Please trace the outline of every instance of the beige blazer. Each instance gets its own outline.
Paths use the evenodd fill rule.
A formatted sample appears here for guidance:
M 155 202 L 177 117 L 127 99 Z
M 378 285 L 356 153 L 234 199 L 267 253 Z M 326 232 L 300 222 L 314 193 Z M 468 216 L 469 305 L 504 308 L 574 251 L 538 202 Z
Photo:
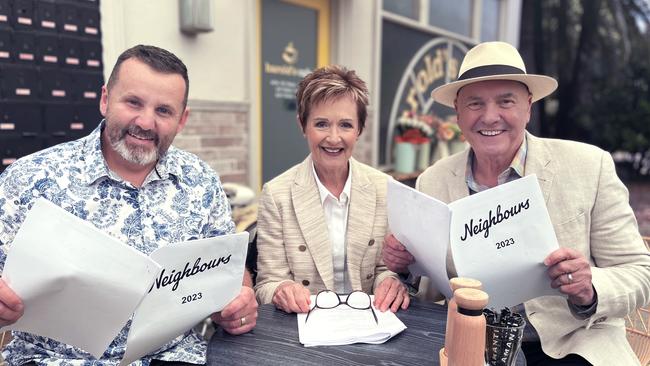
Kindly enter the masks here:
M 302 284 L 314 294 L 323 289 L 334 289 L 332 248 L 317 185 L 313 175 L 311 158 L 307 157 L 304 161 L 264 185 L 259 202 L 257 230 L 258 272 L 255 290 L 258 301 L 262 303 L 270 303 L 277 286 L 284 281 L 294 281 Z M 386 277 L 396 275 L 386 269 L 381 259 L 382 245 L 387 226 L 386 201 L 387 175 L 350 158 L 352 176 L 346 240 L 346 258 L 349 278 L 353 290 L 360 290 L 369 293 Z
M 626 340 L 623 317 L 636 308 L 650 302 L 650 256 L 639 233 L 636 221 L 629 203 L 628 191 L 616 174 L 614 164 L 610 154 L 594 146 L 575 142 L 538 138 L 527 133 L 528 149 L 524 175 L 536 174 L 560 245 L 580 251 L 591 263 L 593 285 L 597 292 L 598 302 L 596 314 L 587 319 L 578 319 L 571 314 L 566 298 L 555 296 L 540 297 L 524 303 L 528 318 L 539 334 L 543 350 L 551 357 L 560 358 L 570 353 L 579 354 L 594 365 L 639 365 L 638 361 Z M 469 192 L 465 181 L 466 165 L 469 149 L 443 160 L 426 170 L 418 179 L 415 188 L 448 203 L 467 196 Z M 452 264 L 447 271 L 453 276 L 455 272 Z

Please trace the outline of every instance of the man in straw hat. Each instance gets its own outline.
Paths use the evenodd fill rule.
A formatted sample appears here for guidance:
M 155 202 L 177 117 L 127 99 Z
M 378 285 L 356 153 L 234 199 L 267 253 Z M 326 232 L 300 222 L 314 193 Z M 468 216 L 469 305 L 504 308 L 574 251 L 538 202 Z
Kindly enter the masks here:
M 639 233 L 635 218 L 628 202 L 628 191 L 618 177 L 610 154 L 594 146 L 576 142 L 539 138 L 528 133 L 525 128 L 530 118 L 532 103 L 552 93 L 557 88 L 557 81 L 547 76 L 527 74 L 522 58 L 514 47 L 504 42 L 486 42 L 476 46 L 467 53 L 460 68 L 458 80 L 436 88 L 431 95 L 435 101 L 455 109 L 459 126 L 471 147 L 462 152 L 441 160 L 421 174 L 416 183 L 417 189 L 448 203 L 480 191 L 532 174 L 537 175 L 560 246 L 544 260 L 552 287 L 560 290 L 566 297 L 552 296 L 533 299 L 519 306 L 520 312 L 526 314 L 528 325 L 525 332 L 523 349 L 529 365 L 630 365 L 639 363 L 625 338 L 623 317 L 638 307 L 650 302 L 650 257 Z M 414 259 L 392 235 L 387 235 L 383 258 L 389 269 L 403 273 Z M 435 289 L 427 295 L 440 297 Z

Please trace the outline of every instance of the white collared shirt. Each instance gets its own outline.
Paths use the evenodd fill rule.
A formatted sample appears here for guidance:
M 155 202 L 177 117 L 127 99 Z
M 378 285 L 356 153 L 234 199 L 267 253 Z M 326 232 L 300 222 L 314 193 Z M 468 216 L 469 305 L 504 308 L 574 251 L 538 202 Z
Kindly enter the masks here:
M 338 293 L 347 293 L 351 292 L 351 285 L 347 274 L 346 253 L 346 238 L 349 202 L 351 189 L 351 165 L 349 164 L 348 176 L 339 199 L 334 196 L 321 182 L 312 163 L 312 169 L 319 191 L 329 235 L 330 241 L 332 245 L 332 257 L 334 281 L 334 290 Z

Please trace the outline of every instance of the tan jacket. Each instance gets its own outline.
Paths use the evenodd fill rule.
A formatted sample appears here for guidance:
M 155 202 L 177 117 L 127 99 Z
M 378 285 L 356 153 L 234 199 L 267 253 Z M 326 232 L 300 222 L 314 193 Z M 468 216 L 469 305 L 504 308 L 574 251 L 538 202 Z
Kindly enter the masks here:
M 257 298 L 261 303 L 270 303 L 277 287 L 281 282 L 289 280 L 305 285 L 313 295 L 324 289 L 334 289 L 332 248 L 317 185 L 313 175 L 311 158 L 307 157 L 304 161 L 264 185 L 259 203 L 257 231 L 258 273 L 255 289 Z M 384 278 L 395 275 L 387 270 L 381 259 L 382 245 L 387 226 L 386 201 L 387 175 L 350 158 L 352 170 L 351 188 L 346 239 L 346 257 L 349 279 L 353 289 L 370 293 Z
M 524 303 L 528 318 L 539 334 L 544 353 L 559 359 L 570 353 L 579 354 L 594 365 L 639 365 L 638 361 L 626 340 L 623 317 L 638 307 L 650 302 L 650 256 L 639 233 L 636 221 L 629 203 L 628 191 L 616 174 L 614 164 L 610 154 L 594 146 L 575 142 L 538 138 L 528 134 L 528 149 L 524 175 L 536 174 L 560 245 L 577 250 L 590 260 L 592 268 L 592 281 L 598 297 L 597 312 L 589 318 L 582 320 L 575 318 L 570 312 L 566 298 L 555 296 L 540 297 Z M 448 203 L 469 195 L 465 177 L 468 149 L 437 163 L 422 174 L 415 185 L 417 189 Z M 452 275 L 456 274 L 452 264 L 447 271 Z

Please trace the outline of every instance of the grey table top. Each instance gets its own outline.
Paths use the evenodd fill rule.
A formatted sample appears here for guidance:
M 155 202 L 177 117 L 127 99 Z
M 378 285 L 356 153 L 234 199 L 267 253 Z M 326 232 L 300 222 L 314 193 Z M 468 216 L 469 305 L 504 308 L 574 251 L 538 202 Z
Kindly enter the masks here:
M 396 314 L 408 328 L 383 344 L 376 345 L 368 344 L 357 344 L 342 346 L 312 347 L 306 348 L 298 342 L 298 332 L 295 314 L 287 314 L 271 305 L 260 306 L 257 326 L 252 332 L 238 336 L 232 336 L 218 328 L 208 343 L 208 365 L 279 365 L 283 366 L 298 365 L 439 365 L 438 351 L 443 348 L 446 318 L 446 307 L 436 304 L 413 300 L 407 311 L 400 311 Z M 524 357 L 520 352 L 517 365 L 525 365 Z

